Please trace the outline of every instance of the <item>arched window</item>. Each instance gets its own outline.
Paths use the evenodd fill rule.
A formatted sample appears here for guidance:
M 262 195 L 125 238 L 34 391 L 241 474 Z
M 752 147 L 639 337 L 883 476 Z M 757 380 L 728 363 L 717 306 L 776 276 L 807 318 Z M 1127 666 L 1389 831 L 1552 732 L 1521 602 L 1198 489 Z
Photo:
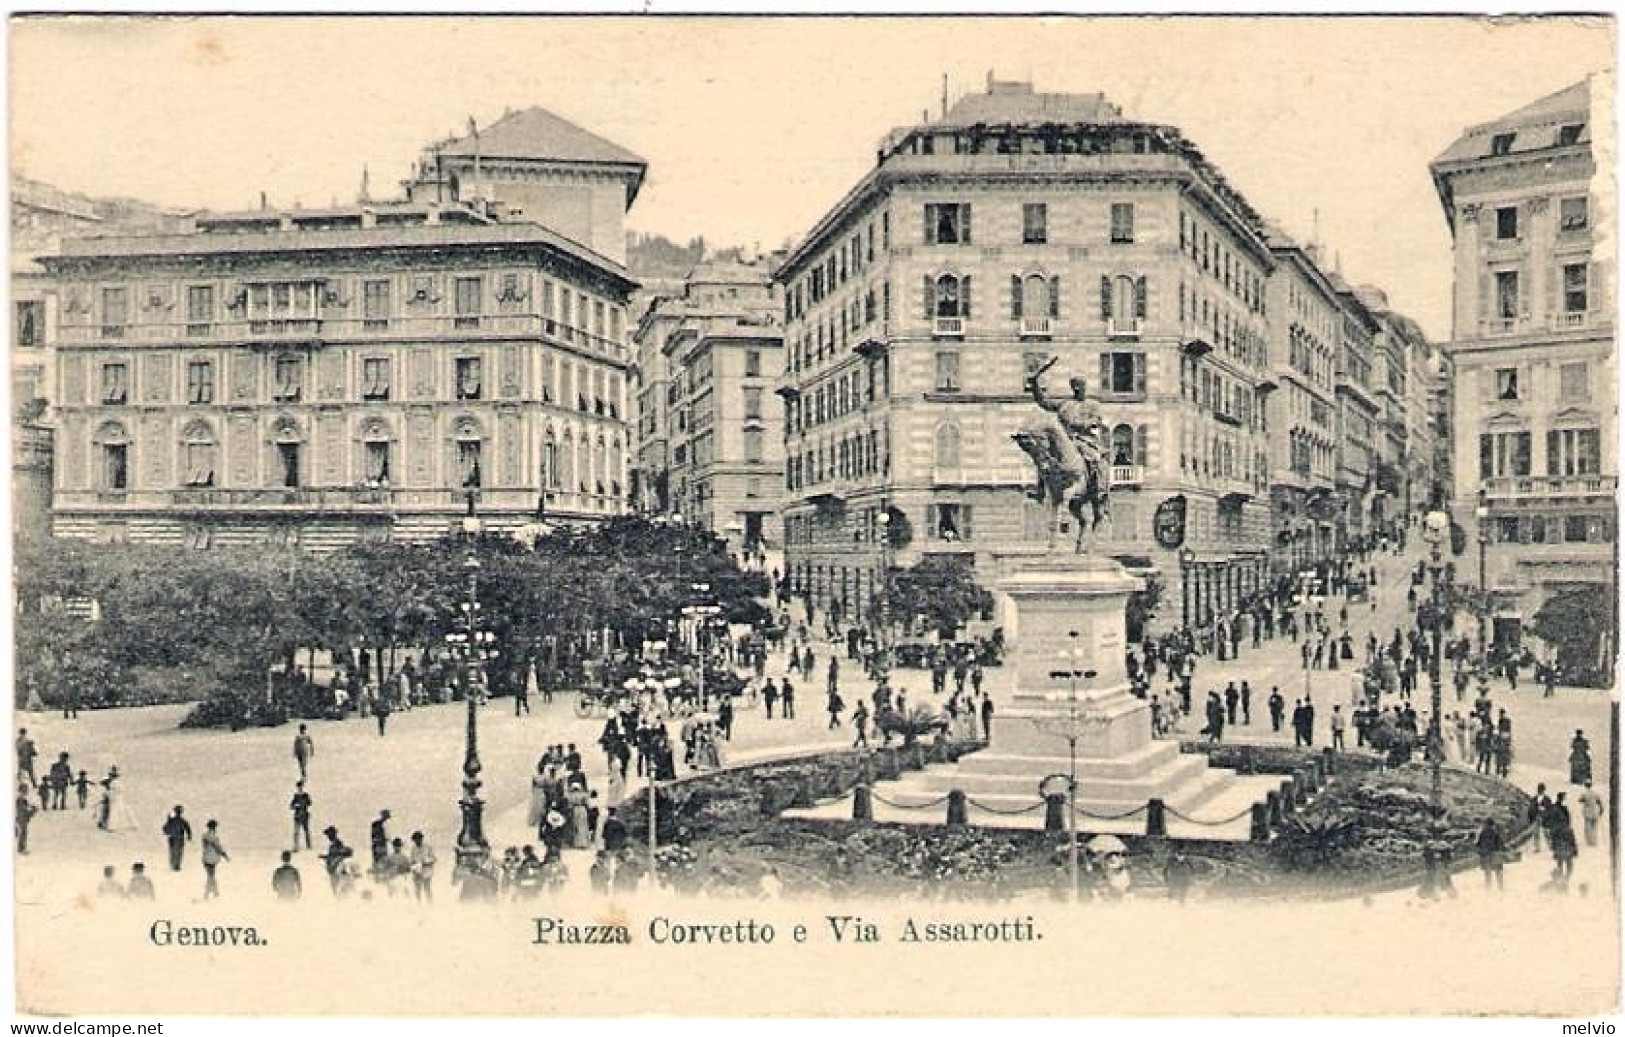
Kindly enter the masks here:
M 958 317 L 963 315 L 963 303 L 960 280 L 953 274 L 942 274 L 935 280 L 935 306 L 933 315 L 937 317 Z
M 961 435 L 959 426 L 952 422 L 945 422 L 937 427 L 935 442 L 935 463 L 938 468 L 958 468 L 961 463 Z
M 1050 280 L 1038 274 L 1030 274 L 1021 281 L 1022 296 L 1020 314 L 1029 317 L 1037 317 L 1052 316 L 1053 299 Z
M 188 423 L 182 431 L 181 442 L 181 468 L 184 485 L 191 487 L 209 487 L 215 485 L 216 449 L 216 440 L 213 429 L 206 421 L 199 419 Z
M 1119 424 L 1112 429 L 1111 438 L 1112 465 L 1126 466 L 1135 464 L 1135 432 L 1133 426 L 1126 424 Z
M 1112 312 L 1116 320 L 1123 325 L 1130 325 L 1139 314 L 1138 297 L 1135 278 L 1125 275 L 1114 278 L 1113 289 L 1114 296 Z
M 362 448 L 362 475 L 365 485 L 371 488 L 387 488 L 393 477 L 392 438 L 390 427 L 383 419 L 375 418 L 366 421 L 362 426 L 360 436 Z

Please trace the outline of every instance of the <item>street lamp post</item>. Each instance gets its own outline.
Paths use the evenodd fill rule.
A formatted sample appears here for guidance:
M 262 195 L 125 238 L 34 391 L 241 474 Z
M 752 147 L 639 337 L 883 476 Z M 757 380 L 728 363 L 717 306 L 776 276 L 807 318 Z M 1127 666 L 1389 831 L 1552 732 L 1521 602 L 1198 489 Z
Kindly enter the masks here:
M 1060 653 L 1064 668 L 1051 671 L 1050 678 L 1068 680 L 1067 712 L 1060 718 L 1035 718 L 1033 722 L 1040 727 L 1060 734 L 1067 739 L 1069 751 L 1069 768 L 1067 776 L 1067 828 L 1069 845 L 1068 868 L 1071 901 L 1077 903 L 1080 866 L 1080 849 L 1077 830 L 1077 741 L 1085 727 L 1100 722 L 1097 718 L 1083 711 L 1078 698 L 1078 678 L 1088 682 L 1097 676 L 1096 670 L 1083 668 L 1084 656 L 1077 631 L 1069 631 L 1069 648 Z
M 1478 547 L 1478 580 L 1481 599 L 1481 609 L 1478 619 L 1478 682 L 1481 695 L 1486 690 L 1488 681 L 1487 661 L 1488 643 L 1488 621 L 1491 599 L 1487 581 L 1487 547 L 1490 539 L 1489 522 L 1489 510 L 1487 502 L 1487 487 L 1480 486 L 1476 511 Z
M 881 553 L 880 589 L 876 620 L 876 672 L 883 682 L 887 676 L 889 669 L 890 578 L 891 533 L 890 529 L 892 520 L 889 507 L 883 507 L 877 516 L 879 528 Z
M 1433 511 L 1426 516 L 1423 534 L 1430 547 L 1431 568 L 1433 579 L 1431 618 L 1433 638 L 1433 653 L 1430 663 L 1430 719 L 1428 727 L 1427 754 L 1430 766 L 1430 808 L 1429 847 L 1424 860 L 1428 890 L 1435 889 L 1441 862 L 1437 860 L 1443 829 L 1442 766 L 1444 745 L 1442 731 L 1442 671 L 1441 660 L 1445 607 L 1443 589 L 1442 543 L 1449 530 L 1449 518 L 1443 511 Z
M 483 870 L 489 856 L 489 844 L 483 832 L 483 801 L 479 795 L 482 767 L 478 751 L 477 720 L 476 668 L 485 654 L 491 635 L 479 629 L 478 577 L 480 564 L 475 552 L 475 543 L 482 524 L 474 512 L 474 497 L 472 491 L 468 496 L 468 513 L 463 522 L 467 551 L 464 563 L 468 583 L 466 600 L 462 604 L 464 630 L 448 637 L 462 656 L 462 671 L 466 712 L 465 752 L 462 770 L 461 828 L 456 842 L 457 870 L 464 875 Z
M 1183 591 L 1182 600 L 1183 607 L 1182 612 L 1184 628 L 1189 632 L 1192 628 L 1192 597 L 1191 574 L 1193 570 L 1194 553 L 1189 547 L 1181 551 L 1179 556 L 1181 569 Z

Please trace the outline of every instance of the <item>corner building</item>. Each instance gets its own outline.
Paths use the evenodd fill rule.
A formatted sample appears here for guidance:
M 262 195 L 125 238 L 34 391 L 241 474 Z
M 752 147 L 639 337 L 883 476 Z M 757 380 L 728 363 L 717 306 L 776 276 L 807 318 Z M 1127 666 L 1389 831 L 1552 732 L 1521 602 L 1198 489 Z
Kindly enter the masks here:
M 1128 119 L 1101 95 L 1038 94 L 1028 84 L 989 82 L 987 93 L 964 97 L 939 120 L 893 131 L 881 145 L 875 167 L 793 249 L 776 275 L 785 290 L 786 565 L 794 586 L 850 621 L 870 615 L 884 565 L 907 567 L 928 553 L 957 556 L 990 586 L 1014 559 L 1045 550 L 1046 510 L 1023 493 L 1035 482 L 1032 467 L 1010 436 L 1042 414 L 1023 390 L 1027 375 L 1053 355 L 1059 359 L 1043 381 L 1049 394 L 1065 395 L 1070 377 L 1084 377 L 1109 429 L 1111 520 L 1088 535 L 1089 546 L 1165 583 L 1161 621 L 1206 621 L 1267 579 L 1269 460 L 1267 396 L 1273 386 L 1266 332 L 1266 286 L 1273 264 L 1260 217 L 1176 128 Z M 1154 536 L 1154 515 L 1164 502 L 1185 521 Z M 897 530 L 883 539 L 882 513 Z
M 1454 334 L 1448 349 L 1454 372 L 1450 426 L 1456 443 L 1450 489 L 1456 517 L 1474 538 L 1487 535 L 1487 576 L 1497 644 L 1514 645 L 1543 603 L 1562 590 L 1613 582 L 1617 549 L 1617 372 L 1614 336 L 1613 183 L 1598 174 L 1592 131 L 1611 122 L 1608 83 L 1589 79 L 1503 117 L 1469 128 L 1430 167 L 1454 243 Z
M 72 239 L 44 261 L 60 284 L 54 529 L 56 536 L 191 544 L 301 546 L 321 551 L 359 540 L 433 539 L 454 524 L 471 494 L 489 526 L 514 529 L 544 509 L 550 519 L 588 521 L 623 511 L 626 460 L 624 309 L 634 286 L 619 265 L 538 225 L 495 222 L 480 205 L 393 203 L 323 211 L 259 212 L 201 218 L 194 234 Z

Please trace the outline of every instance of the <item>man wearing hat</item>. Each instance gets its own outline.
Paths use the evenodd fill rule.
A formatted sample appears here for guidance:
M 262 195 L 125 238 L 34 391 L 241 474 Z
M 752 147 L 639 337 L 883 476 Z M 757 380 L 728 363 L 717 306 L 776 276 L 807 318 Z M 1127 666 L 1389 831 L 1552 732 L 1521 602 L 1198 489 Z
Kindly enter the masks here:
M 348 891 L 349 868 L 347 863 L 354 853 L 341 839 L 335 826 L 330 825 L 322 832 L 329 842 L 326 851 L 322 856 L 330 879 L 330 885 L 335 896 L 344 896 Z
M 189 823 L 183 816 L 183 807 L 176 804 L 171 815 L 164 824 L 162 830 L 168 845 L 170 866 L 173 872 L 181 870 L 183 855 L 186 843 L 192 840 L 192 829 Z
M 370 830 L 370 844 L 373 863 L 373 867 L 376 871 L 381 865 L 389 850 L 389 839 L 387 831 L 387 823 L 392 816 L 388 808 L 380 811 L 379 817 L 372 822 Z

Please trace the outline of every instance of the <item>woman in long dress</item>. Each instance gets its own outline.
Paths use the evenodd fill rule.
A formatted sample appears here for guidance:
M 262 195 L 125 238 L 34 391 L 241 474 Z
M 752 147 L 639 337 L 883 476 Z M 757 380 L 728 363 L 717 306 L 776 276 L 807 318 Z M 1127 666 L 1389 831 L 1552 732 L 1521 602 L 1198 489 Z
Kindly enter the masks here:
M 576 849 L 590 849 L 592 837 L 588 816 L 588 792 L 579 786 L 571 788 L 567 795 L 569 807 L 569 837 L 572 847 Z
M 526 823 L 528 828 L 537 829 L 546 813 L 547 805 L 547 789 L 548 783 L 545 760 L 538 762 L 537 773 L 531 778 L 531 794 Z

